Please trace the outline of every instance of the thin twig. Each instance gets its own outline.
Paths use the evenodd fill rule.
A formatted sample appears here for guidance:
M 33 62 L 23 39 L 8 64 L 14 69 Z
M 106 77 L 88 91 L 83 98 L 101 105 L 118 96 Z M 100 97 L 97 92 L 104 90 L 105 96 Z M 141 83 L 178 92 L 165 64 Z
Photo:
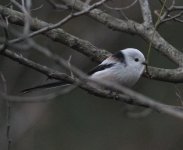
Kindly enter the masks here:
M 133 2 L 126 6 L 122 7 L 114 7 L 108 6 L 110 5 L 105 3 L 104 6 L 109 9 L 113 10 L 118 11 L 129 9 L 134 6 L 137 2 L 139 0 L 134 0 Z
M 160 18 L 162 14 L 165 7 L 166 1 L 168 0 L 164 0 L 164 2 L 161 8 L 160 15 L 159 15 L 157 20 L 155 24 L 154 30 L 151 38 L 152 38 L 153 41 L 154 35 L 155 37 L 155 32 L 160 22 Z M 148 63 L 149 63 L 149 59 L 151 51 L 152 46 L 152 42 L 151 43 L 150 41 L 149 46 L 146 58 Z
M 158 27 L 164 23 L 169 21 L 173 21 L 171 20 L 179 22 L 181 22 L 182 24 L 183 20 L 179 19 L 180 16 L 181 18 L 183 10 L 183 6 L 176 6 L 175 4 L 175 0 L 172 0 L 172 3 L 169 7 L 165 6 L 165 11 L 161 16 L 157 10 L 156 9 L 155 14 L 159 17 L 160 15 L 160 21 L 158 25 Z M 159 0 L 161 4 L 162 6 L 163 4 L 162 0 Z
M 65 5 L 59 4 L 55 2 L 52 0 L 45 0 L 49 5 L 50 3 L 50 7 L 51 5 L 54 9 L 59 10 L 67 10 L 69 8 Z
M 50 30 L 54 29 L 64 24 L 70 20 L 71 19 L 85 14 L 89 12 L 93 9 L 101 5 L 108 0 L 102 0 L 100 1 L 95 3 L 91 5 L 91 6 L 84 9 L 80 11 L 75 13 L 71 13 L 71 14 L 67 16 L 57 23 L 44 27 L 36 31 L 29 34 L 28 37 L 30 37 L 28 38 L 33 37 L 44 32 L 46 32 Z M 23 37 L 22 37 L 9 41 L 8 45 L 9 44 L 14 44 L 22 41 L 26 39 Z
M 7 99 L 6 102 L 6 109 L 7 121 L 6 134 L 7 142 L 7 146 L 8 150 L 12 149 L 11 148 L 11 144 L 12 140 L 10 134 L 11 125 L 10 121 L 11 117 L 11 104 Z M 5 25 L 3 27 L 4 34 L 5 36 L 5 40 L 0 51 L 1 51 L 2 54 L 6 49 L 7 47 L 7 41 L 9 40 L 8 27 L 9 24 L 7 19 L 6 18 L 1 16 L 1 18 L 5 23 Z M 7 83 L 5 78 L 3 74 L 1 72 L 0 76 L 2 81 L 3 89 L 4 93 L 7 93 Z

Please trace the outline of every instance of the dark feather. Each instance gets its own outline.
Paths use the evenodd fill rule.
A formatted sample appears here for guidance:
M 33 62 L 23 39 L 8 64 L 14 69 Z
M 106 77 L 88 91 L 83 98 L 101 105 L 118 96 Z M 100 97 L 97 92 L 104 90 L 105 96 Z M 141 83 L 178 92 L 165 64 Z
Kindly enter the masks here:
M 70 84 L 63 81 L 57 81 L 55 82 L 49 83 L 40 85 L 25 89 L 21 91 L 20 92 L 24 94 L 34 91 L 40 89 L 46 89 L 59 86 L 68 84 Z M 105 65 L 101 65 L 97 66 L 91 70 L 91 71 L 87 74 L 90 75 L 98 71 L 101 71 L 106 69 L 109 68 L 115 64 L 103 64 Z
M 111 67 L 116 63 L 111 63 L 113 64 L 101 64 L 95 67 L 87 73 L 89 74 L 87 75 L 91 75 L 98 71 L 101 71 Z
M 53 87 L 55 87 L 63 85 L 70 84 L 63 81 L 56 81 L 58 82 L 54 82 L 46 84 L 36 86 L 22 90 L 21 93 L 25 94 L 39 89 L 47 89 Z M 91 75 L 98 71 L 101 71 L 111 67 L 116 63 L 111 63 L 113 64 L 101 64 L 95 67 L 87 73 L 89 74 L 87 75 Z M 122 55 L 117 53 L 113 55 L 114 57 L 119 59 L 123 58 L 123 53 Z
M 125 64 L 126 64 L 125 57 L 123 53 L 124 52 L 119 51 L 115 53 L 111 56 L 115 59 L 117 59 L 121 62 Z
M 68 84 L 69 83 L 67 83 L 63 81 L 58 81 L 50 83 L 49 83 L 36 86 L 22 90 L 21 93 L 25 94 L 39 89 L 49 89 L 47 88 L 55 87 Z

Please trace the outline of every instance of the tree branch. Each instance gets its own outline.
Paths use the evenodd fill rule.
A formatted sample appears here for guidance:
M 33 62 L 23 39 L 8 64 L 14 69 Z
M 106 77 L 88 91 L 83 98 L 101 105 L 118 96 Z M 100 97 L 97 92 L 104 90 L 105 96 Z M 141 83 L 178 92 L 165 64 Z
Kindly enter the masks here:
M 70 34 L 59 28 L 58 29 L 54 29 L 47 32 L 43 33 L 44 34 L 53 40 L 64 44 L 69 47 L 73 48 L 79 52 L 87 56 L 92 60 L 97 61 L 95 62 L 100 62 L 107 57 L 107 56 L 111 54 L 105 50 L 100 49 L 96 47 L 89 42 L 78 38 L 73 35 Z M 179 83 L 183 82 L 183 76 L 181 71 L 180 70 L 182 69 L 177 69 L 179 70 L 177 73 L 175 69 L 167 69 L 165 70 L 161 68 L 157 68 L 153 67 L 154 68 L 149 67 L 149 72 L 152 77 L 152 79 L 160 80 L 168 82 Z M 3 16 L 8 17 L 9 15 L 9 22 L 12 23 L 19 25 L 23 25 L 24 23 L 24 16 L 22 13 L 0 6 L 0 12 Z M 49 25 L 49 24 L 43 21 L 37 19 L 31 18 L 30 22 L 30 26 L 31 30 L 37 30 Z M 161 38 L 160 34 L 158 39 L 154 38 L 155 42 L 161 43 Z M 179 55 L 168 49 L 168 45 L 167 48 L 172 55 Z
M 108 55 L 111 54 L 106 51 L 101 49 L 99 49 L 90 43 L 90 42 L 80 39 L 77 37 L 68 33 L 63 30 L 59 28 L 57 29 L 53 29 L 47 32 L 42 33 L 44 34 L 53 40 L 57 42 L 59 42 L 66 45 L 67 46 L 77 50 L 82 53 L 84 54 L 93 60 L 98 61 L 96 62 L 101 62 L 101 60 L 105 59 L 107 54 Z M 0 15 L 1 13 L 4 17 L 8 17 L 9 21 L 9 23 L 13 23 L 14 24 L 23 26 L 24 24 L 24 14 L 21 13 L 17 11 L 13 10 L 10 9 L 0 5 Z M 31 30 L 35 31 L 45 27 L 45 26 L 49 26 L 49 23 L 42 21 L 38 19 L 31 18 L 30 21 L 30 26 Z
M 179 83 L 183 83 L 183 68 L 171 69 L 165 69 L 154 67 L 148 67 L 148 72 L 151 78 L 155 80 L 166 81 L 164 82 Z M 147 76 L 145 73 L 144 76 L 148 77 L 148 73 Z
M 116 99 L 116 95 L 118 99 L 119 100 L 126 103 L 150 108 L 159 112 L 163 113 L 179 118 L 183 119 L 183 114 L 182 107 L 172 106 L 159 103 L 154 100 L 136 92 L 122 86 L 107 84 L 109 83 L 96 82 L 99 84 L 109 87 L 122 93 L 124 93 L 130 96 L 130 97 L 127 96 L 123 94 L 117 94 L 117 95 L 105 90 L 98 88 L 98 86 L 93 86 L 93 84 L 89 84 L 89 82 L 84 82 L 88 79 L 84 76 L 80 74 L 84 74 L 74 67 L 70 68 L 70 66 L 66 66 L 67 63 L 63 63 L 63 67 L 68 67 L 82 80 L 74 79 L 65 74 L 55 71 L 49 68 L 36 63 L 26 58 L 21 55 L 16 54 L 16 53 L 9 50 L 4 50 L 1 54 L 15 61 L 32 68 L 33 69 L 51 78 L 53 78 L 59 80 L 63 80 L 69 82 L 69 83 L 78 85 L 81 88 L 95 95 L 103 97 L 112 99 Z
M 103 4 L 106 0 L 102 0 L 100 1 L 95 3 L 88 7 L 87 7 L 84 9 L 78 12 L 72 13 L 71 11 L 71 14 L 70 14 L 58 22 L 54 24 L 50 24 L 33 32 L 29 34 L 29 38 L 41 34 L 45 32 L 49 32 L 47 31 L 57 28 L 62 25 L 69 21 L 70 20 L 74 18 L 85 14 L 89 12 L 93 9 Z M 25 39 L 24 37 L 20 37 L 20 38 L 10 41 L 11 42 L 8 44 L 12 44 L 17 43 L 24 40 Z M 28 14 L 25 10 L 24 9 L 24 14 Z M 29 15 L 27 15 L 29 16 L 25 15 L 25 18 L 30 17 Z M 24 22 L 26 26 L 27 23 L 26 21 L 27 21 L 26 19 Z
M 149 43 L 150 42 L 152 42 L 152 46 L 158 51 L 162 53 L 162 54 L 166 56 L 173 62 L 179 65 L 179 66 L 183 66 L 183 56 L 182 52 L 178 51 L 175 47 L 170 44 L 155 30 L 153 26 L 148 26 L 148 27 L 131 20 L 124 20 L 126 21 L 114 17 L 106 13 L 99 9 L 92 9 L 94 10 L 90 11 L 89 16 L 90 16 L 99 22 L 114 30 L 131 33 L 138 35 L 144 39 Z M 77 0 L 75 3 L 74 8 L 78 10 L 82 10 L 87 5 L 83 5 L 85 4 L 79 0 Z M 67 6 L 73 7 L 73 5 L 72 0 L 61 0 L 66 3 Z M 154 38 L 152 39 L 153 34 L 154 34 Z
M 152 26 L 153 23 L 152 18 L 151 12 L 149 7 L 149 3 L 148 0 L 139 0 L 140 5 L 142 14 L 144 21 L 143 25 L 144 24 L 146 26 Z

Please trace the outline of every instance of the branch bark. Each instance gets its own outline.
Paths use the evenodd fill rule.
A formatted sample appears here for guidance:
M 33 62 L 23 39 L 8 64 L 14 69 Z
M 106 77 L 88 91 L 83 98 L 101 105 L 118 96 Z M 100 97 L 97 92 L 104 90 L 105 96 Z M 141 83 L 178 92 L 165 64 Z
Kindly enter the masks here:
M 72 84 L 75 84 L 81 88 L 97 96 L 99 96 L 111 99 L 116 99 L 116 95 L 118 100 L 126 103 L 150 108 L 159 112 L 163 113 L 179 118 L 183 119 L 183 114 L 182 107 L 176 106 L 172 106 L 164 104 L 157 102 L 154 100 L 136 92 L 122 86 L 115 86 L 104 83 L 98 83 L 103 85 L 112 87 L 115 91 L 115 89 L 119 91 L 120 93 L 116 94 L 110 92 L 99 88 L 92 85 L 87 82 L 84 82 L 88 79 L 82 75 L 80 74 L 84 74 L 78 70 L 74 67 L 69 66 L 65 66 L 68 63 L 62 64 L 66 67 L 70 68 L 80 79 L 71 78 L 71 77 L 67 75 L 53 70 L 49 68 L 36 63 L 16 53 L 6 49 L 6 50 L 1 53 L 1 55 L 3 55 L 13 60 L 29 67 L 51 78 L 53 78 L 59 80 L 63 80 Z M 124 95 L 125 94 L 129 95 L 128 96 Z M 123 94 L 119 94 L 121 93 L 125 93 Z
M 114 17 L 106 13 L 99 9 L 92 9 L 94 10 L 90 11 L 89 16 L 101 23 L 114 30 L 120 31 L 121 32 L 125 32 L 132 33 L 138 35 L 144 39 L 149 43 L 150 41 L 152 42 L 152 46 L 158 51 L 160 52 L 168 58 L 173 62 L 180 66 L 183 66 L 183 54 L 172 45 L 167 42 L 155 29 L 154 26 L 152 26 L 150 22 L 148 26 L 145 26 L 134 21 L 130 20 L 125 21 Z M 73 0 L 61 0 L 67 4 L 67 6 L 74 7 L 74 8 L 78 10 L 82 10 L 85 6 L 84 3 L 79 0 L 77 0 L 73 6 Z M 145 11 L 143 8 L 143 14 L 148 13 L 148 15 L 150 10 L 147 10 L 147 6 Z M 146 18 L 143 19 L 145 19 L 147 23 L 147 21 L 152 20 Z
M 107 51 L 96 47 L 92 44 L 89 42 L 85 40 L 83 40 L 75 36 L 70 34 L 59 28 L 55 29 L 53 29 L 47 32 L 42 33 L 44 34 L 51 39 L 57 42 L 64 44 L 69 47 L 70 47 L 87 56 L 92 60 L 97 61 L 95 62 L 100 62 L 107 57 L 107 56 L 111 54 Z M 169 82 L 175 83 L 179 83 L 183 82 L 182 68 L 174 69 L 166 69 L 153 67 L 149 67 L 149 73 L 153 80 L 154 79 Z M 2 6 L 0 4 L 0 14 L 6 17 L 8 17 L 10 23 L 23 26 L 24 24 L 24 15 L 21 13 Z M 39 20 L 40 19 L 31 18 L 30 22 L 30 26 L 31 30 L 35 31 L 45 27 L 45 26 L 49 26 L 49 23 Z M 176 58 L 177 53 L 174 53 L 174 51 L 171 51 L 171 48 L 169 49 L 167 44 L 167 48 L 170 54 L 171 52 Z M 158 39 L 154 38 L 155 42 L 161 43 L 161 38 L 160 34 Z
M 67 46 L 72 48 L 87 56 L 93 60 L 98 61 L 96 62 L 101 62 L 101 60 L 105 59 L 107 54 L 108 55 L 111 54 L 106 51 L 101 49 L 99 49 L 93 45 L 89 42 L 85 40 L 80 39 L 77 37 L 66 32 L 60 28 L 56 28 L 58 29 L 53 29 L 47 32 L 42 33 L 54 41 L 64 44 Z M 0 5 L 0 14 L 4 16 L 4 17 L 8 17 L 8 18 L 9 23 L 13 23 L 14 24 L 23 26 L 24 24 L 24 14 L 23 14 L 19 12 L 5 7 Z M 50 24 L 41 20 L 35 18 L 31 18 L 30 22 L 30 26 L 31 30 L 35 31 L 50 25 Z
M 139 0 L 140 5 L 142 14 L 144 21 L 143 25 L 144 24 L 146 26 L 152 26 L 153 24 L 151 12 L 149 7 L 149 3 L 148 0 Z

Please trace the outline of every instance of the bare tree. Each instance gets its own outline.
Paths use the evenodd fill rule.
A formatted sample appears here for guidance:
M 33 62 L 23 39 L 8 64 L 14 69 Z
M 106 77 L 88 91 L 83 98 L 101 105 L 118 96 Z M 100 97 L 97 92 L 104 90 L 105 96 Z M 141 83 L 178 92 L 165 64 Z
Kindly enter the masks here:
M 68 82 L 74 86 L 57 91 L 58 90 L 53 90 L 50 94 L 34 96 L 23 96 L 11 95 L 7 93 L 7 90 L 1 91 L 1 97 L 8 102 L 8 107 L 9 109 L 12 102 L 44 102 L 51 100 L 60 95 L 68 93 L 76 87 L 78 87 L 90 94 L 114 100 L 116 99 L 125 103 L 150 109 L 182 119 L 183 117 L 182 106 L 163 104 L 152 98 L 143 95 L 131 89 L 121 86 L 111 85 L 107 85 L 104 83 L 96 83 L 96 87 L 88 84 L 86 74 L 81 71 L 80 68 L 74 66 L 70 61 L 63 59 L 61 55 L 57 54 L 48 47 L 44 47 L 39 40 L 36 40 L 36 37 L 42 35 L 52 40 L 52 45 L 56 42 L 64 45 L 86 56 L 91 60 L 99 63 L 112 53 L 102 48 L 99 48 L 88 40 L 83 39 L 75 35 L 64 30 L 62 26 L 67 26 L 68 22 L 73 20 L 82 16 L 87 16 L 96 22 L 101 24 L 111 30 L 139 36 L 148 46 L 147 60 L 149 60 L 152 51 L 155 50 L 170 60 L 176 66 L 174 69 L 168 68 L 169 69 L 155 67 L 149 65 L 147 69 L 148 71 L 144 73 L 144 77 L 153 80 L 162 81 L 172 83 L 182 83 L 183 79 L 183 55 L 182 51 L 168 41 L 160 34 L 158 29 L 164 24 L 170 22 L 182 24 L 183 6 L 177 5 L 176 4 L 175 0 L 172 0 L 170 4 L 164 0 L 159 0 L 160 6 L 158 10 L 150 10 L 151 5 L 148 0 L 135 0 L 126 6 L 120 7 L 115 6 L 116 3 L 106 0 L 101 0 L 95 1 L 87 0 L 83 1 L 79 0 L 63 0 L 58 3 L 55 1 L 49 0 L 45 0 L 43 4 L 35 8 L 31 0 L 23 1 L 10 0 L 8 4 L 4 5 L 0 5 L 1 25 L 0 23 L 2 29 L 0 54 L 4 57 L 11 59 L 46 76 L 50 79 L 60 80 Z M 34 11 L 38 11 L 44 8 L 45 6 L 53 8 L 57 11 L 64 12 L 56 23 L 49 23 L 49 21 L 44 21 L 33 15 Z M 65 73 L 56 68 L 54 69 L 49 66 L 42 65 L 41 63 L 28 59 L 24 54 L 32 49 L 35 49 L 37 55 L 45 57 L 59 66 L 59 68 L 63 68 L 68 71 Z M 125 10 L 132 10 L 134 7 L 139 8 L 142 16 L 142 22 L 138 22 L 134 19 L 130 19 L 125 13 Z M 97 84 L 103 84 L 111 87 L 115 90 L 120 92 L 117 93 L 112 93 L 109 91 L 97 88 Z M 9 130 L 10 126 L 8 124 L 7 131 L 10 146 L 11 142 L 9 136 Z M 4 87 L 8 88 L 5 82 L 3 82 Z M 119 18 L 115 13 L 121 14 Z M 116 12 L 111 14 L 111 11 Z

